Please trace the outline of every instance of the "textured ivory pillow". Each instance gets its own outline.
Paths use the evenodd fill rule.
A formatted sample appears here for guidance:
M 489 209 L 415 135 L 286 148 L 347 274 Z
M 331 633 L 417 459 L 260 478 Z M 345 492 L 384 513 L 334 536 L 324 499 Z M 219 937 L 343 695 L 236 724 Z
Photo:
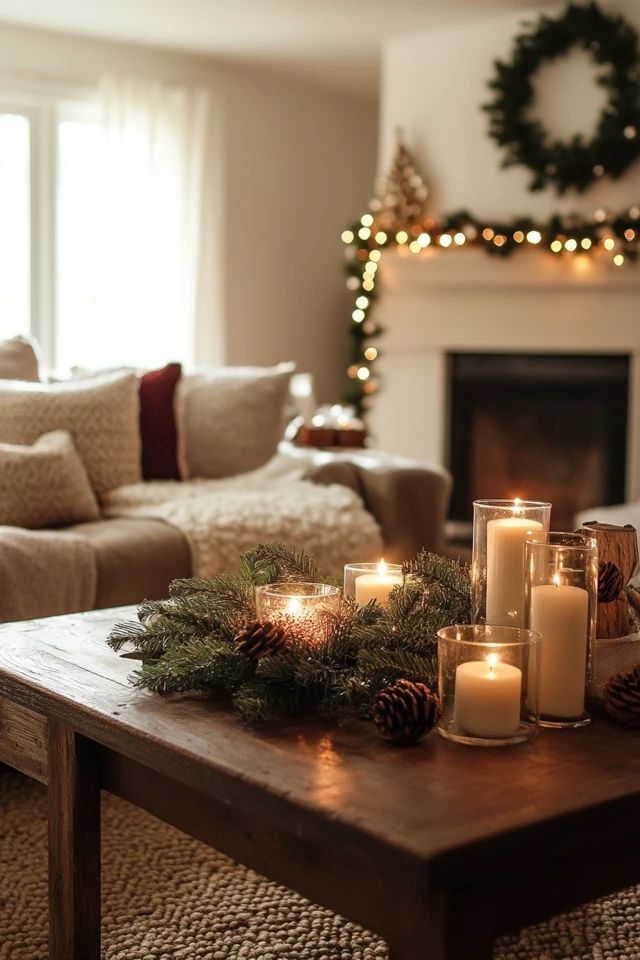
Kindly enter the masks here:
M 42 434 L 55 430 L 65 430 L 69 432 L 85 467 L 95 493 L 99 496 L 119 486 L 138 482 L 141 478 L 138 384 L 134 373 L 109 375 L 83 381 L 49 384 L 29 384 L 7 381 L 0 383 L 0 442 L 16 444 L 31 444 Z
M 178 385 L 177 395 L 179 464 L 182 478 L 217 478 L 239 474 L 258 468 L 274 456 L 283 432 L 284 409 L 287 398 L 290 378 L 295 369 L 293 363 L 284 363 L 270 368 L 231 367 L 183 376 Z
M 0 379 L 28 381 L 36 382 L 40 381 L 39 372 L 39 361 L 35 343 L 27 338 L 21 336 L 17 336 L 11 339 L 0 342 Z
M 99 519 L 99 508 L 85 469 L 69 434 L 64 431 L 54 431 L 43 436 L 31 446 L 0 443 L 0 524 L 30 528 L 55 526 Z

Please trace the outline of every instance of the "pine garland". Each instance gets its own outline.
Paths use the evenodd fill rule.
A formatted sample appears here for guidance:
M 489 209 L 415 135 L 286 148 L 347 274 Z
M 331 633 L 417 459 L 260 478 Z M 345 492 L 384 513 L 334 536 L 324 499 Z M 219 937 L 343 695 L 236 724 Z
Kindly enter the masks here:
M 424 551 L 403 566 L 404 582 L 392 592 L 387 608 L 373 602 L 359 609 L 350 599 L 342 599 L 338 613 L 326 617 L 313 646 L 294 637 L 273 655 L 255 660 L 239 651 L 234 639 L 256 616 L 254 587 L 279 581 L 327 582 L 313 558 L 277 543 L 260 545 L 242 556 L 239 574 L 222 574 L 211 580 L 185 579 L 172 582 L 169 599 L 141 604 L 137 622 L 117 624 L 107 641 L 115 651 L 128 650 L 124 655 L 142 660 L 131 680 L 136 687 L 160 693 L 208 692 L 213 698 L 232 704 L 244 721 L 257 722 L 310 712 L 333 716 L 343 713 L 370 715 L 373 701 L 379 690 L 400 678 L 425 683 L 435 690 L 437 683 L 437 629 L 450 624 L 470 621 L 470 571 L 454 561 Z

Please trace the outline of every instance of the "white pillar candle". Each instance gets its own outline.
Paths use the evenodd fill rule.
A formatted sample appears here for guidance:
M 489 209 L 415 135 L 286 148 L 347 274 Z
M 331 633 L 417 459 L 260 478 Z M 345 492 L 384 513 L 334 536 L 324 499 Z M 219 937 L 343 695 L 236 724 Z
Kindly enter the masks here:
M 487 570 L 486 593 L 486 623 L 493 625 L 524 627 L 524 543 L 526 539 L 531 539 L 544 528 L 542 522 L 515 515 L 518 509 L 517 502 L 514 506 L 514 516 L 491 520 L 487 524 Z
M 486 660 L 471 661 L 459 665 L 456 670 L 455 689 L 454 720 L 460 733 L 478 737 L 493 738 L 511 737 L 516 732 L 520 723 L 521 707 L 522 673 L 520 669 L 510 664 L 499 662 L 496 654 L 489 654 Z
M 557 573 L 552 584 L 534 586 L 531 591 L 530 629 L 541 633 L 540 681 L 539 685 L 540 713 L 545 716 L 566 719 L 579 717 L 585 710 L 585 697 L 589 601 L 588 592 L 584 588 L 561 584 L 560 577 Z
M 388 572 L 386 563 L 381 559 L 376 573 L 363 574 L 355 578 L 355 599 L 358 606 L 364 606 L 373 600 L 384 606 L 388 603 L 390 593 L 396 587 L 402 585 L 403 579 L 401 574 Z

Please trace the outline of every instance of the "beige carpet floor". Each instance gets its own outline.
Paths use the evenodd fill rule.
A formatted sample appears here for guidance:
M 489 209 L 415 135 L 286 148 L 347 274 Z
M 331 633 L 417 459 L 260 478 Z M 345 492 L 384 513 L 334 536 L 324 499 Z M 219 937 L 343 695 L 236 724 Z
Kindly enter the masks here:
M 105 796 L 103 811 L 103 960 L 377 960 L 387 960 L 386 945 L 371 934 L 242 867 L 227 858 L 123 802 Z M 0 960 L 47 960 L 46 821 L 46 795 L 43 788 L 17 774 L 0 773 Z M 518 938 L 503 938 L 496 947 L 496 960 L 640 960 L 640 888 L 599 901 L 545 924 L 523 931 Z

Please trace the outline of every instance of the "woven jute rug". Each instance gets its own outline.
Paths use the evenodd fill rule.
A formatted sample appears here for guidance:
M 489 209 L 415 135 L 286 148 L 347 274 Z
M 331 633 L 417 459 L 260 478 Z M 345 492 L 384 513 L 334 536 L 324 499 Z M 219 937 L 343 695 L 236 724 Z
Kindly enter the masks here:
M 370 933 L 246 869 L 135 808 L 110 796 L 103 801 L 103 960 L 372 960 L 388 958 L 386 945 Z M 14 773 L 0 773 L 0 960 L 47 960 L 46 797 L 44 788 Z M 496 960 L 640 960 L 640 887 L 523 931 L 518 938 L 503 938 L 496 947 Z

